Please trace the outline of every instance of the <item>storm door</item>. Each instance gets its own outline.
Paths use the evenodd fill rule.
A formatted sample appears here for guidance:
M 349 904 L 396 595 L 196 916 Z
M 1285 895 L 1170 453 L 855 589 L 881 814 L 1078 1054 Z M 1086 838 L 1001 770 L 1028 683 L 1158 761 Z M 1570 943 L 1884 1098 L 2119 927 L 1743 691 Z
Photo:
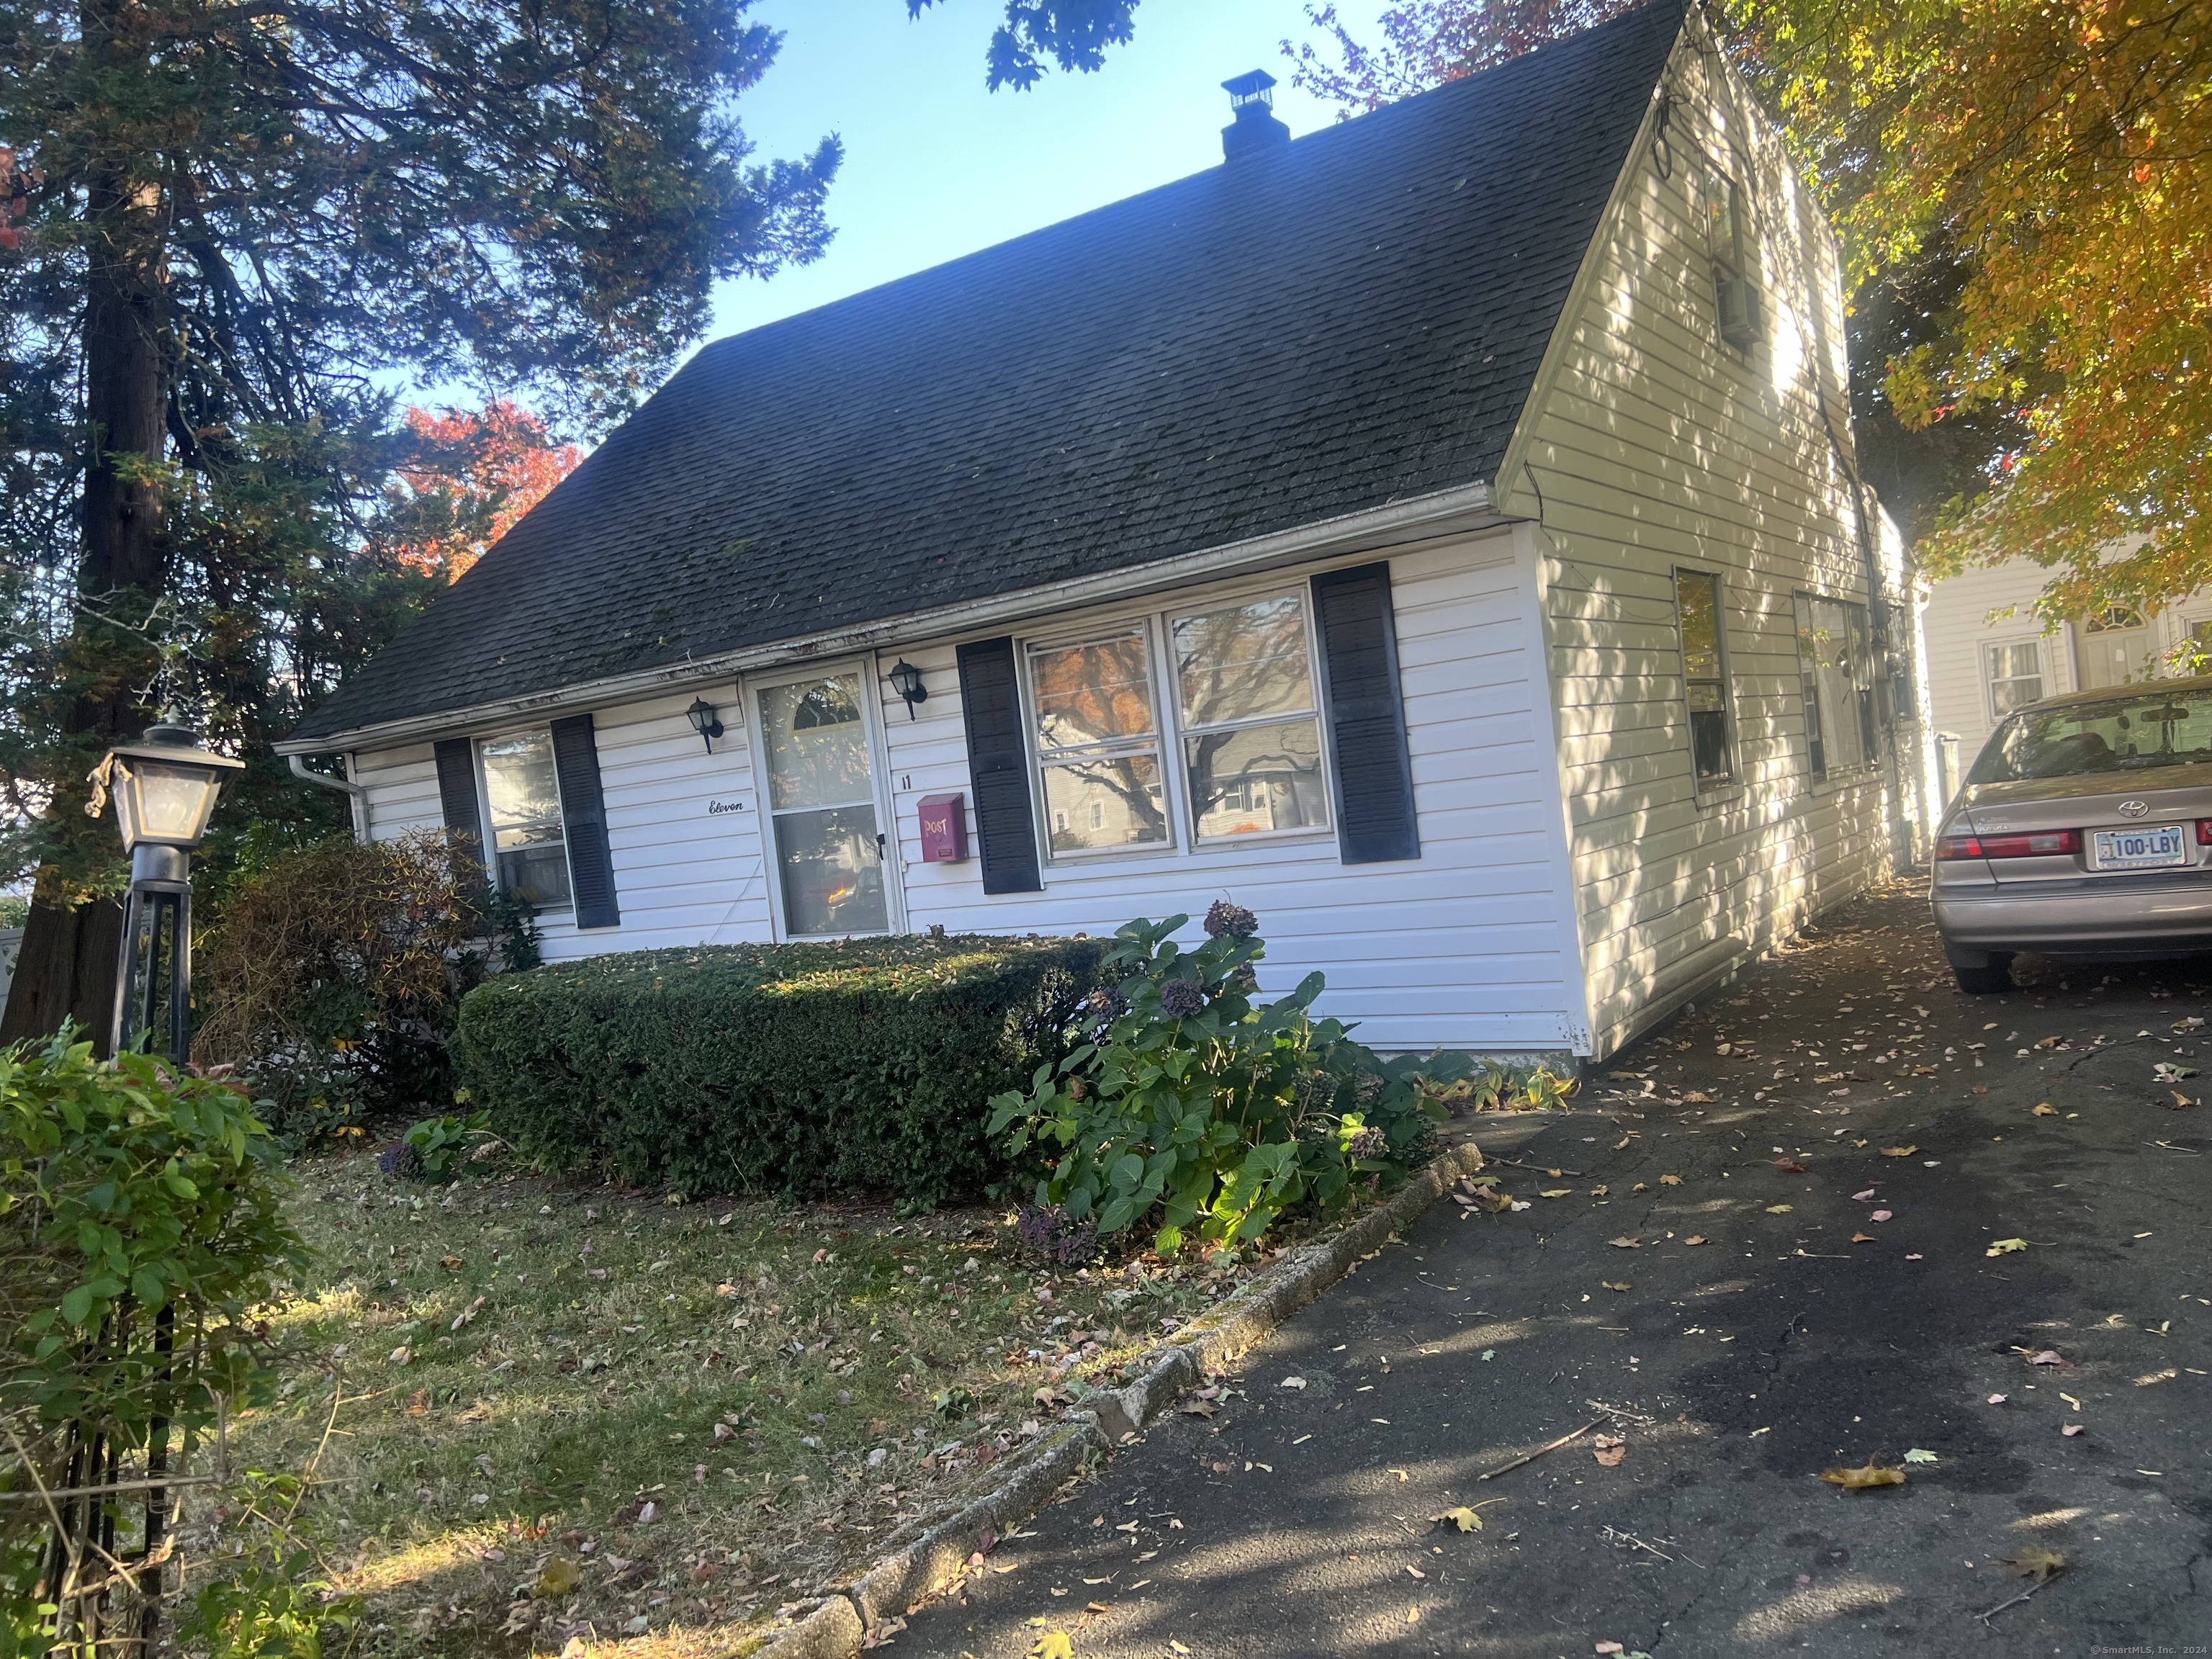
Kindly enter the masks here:
M 879 822 L 871 729 L 863 695 L 866 680 L 857 669 L 760 688 L 755 691 L 783 930 L 790 937 L 839 937 L 889 932 L 892 924 L 885 876 L 889 850 Z

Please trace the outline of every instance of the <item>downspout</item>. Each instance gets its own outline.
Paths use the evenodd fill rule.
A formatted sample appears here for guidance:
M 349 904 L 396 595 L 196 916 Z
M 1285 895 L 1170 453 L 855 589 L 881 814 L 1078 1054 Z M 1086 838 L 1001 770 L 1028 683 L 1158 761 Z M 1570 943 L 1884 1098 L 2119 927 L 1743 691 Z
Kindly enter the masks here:
M 365 787 L 351 781 L 313 770 L 307 766 L 304 756 L 295 754 L 289 757 L 289 768 L 294 775 L 312 784 L 344 794 L 349 799 L 352 831 L 357 843 L 367 845 L 370 839 L 368 793 Z

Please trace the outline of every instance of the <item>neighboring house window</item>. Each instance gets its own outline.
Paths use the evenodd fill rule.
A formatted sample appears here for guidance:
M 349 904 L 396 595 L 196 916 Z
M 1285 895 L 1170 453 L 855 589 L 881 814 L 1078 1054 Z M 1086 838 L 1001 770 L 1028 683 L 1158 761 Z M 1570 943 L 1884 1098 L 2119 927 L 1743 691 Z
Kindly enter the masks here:
M 1141 628 L 1074 646 L 1029 646 L 1027 652 L 1036 756 L 1054 856 L 1168 844 L 1169 840 L 1159 737 L 1146 632 Z
M 571 885 L 552 738 L 550 731 L 542 729 L 487 740 L 479 746 L 497 879 L 500 889 L 538 910 L 570 905 Z
M 1880 744 L 1875 666 L 1866 607 L 1860 604 L 1800 592 L 1796 599 L 1802 698 L 1814 781 L 1862 770 L 1872 765 Z
M 1327 828 L 1328 792 L 1322 763 L 1322 742 L 1304 595 L 1283 594 L 1170 619 L 1193 829 L 1200 842 Z
M 1718 577 L 1708 573 L 1677 569 L 1674 580 L 1693 766 L 1697 784 L 1701 788 L 1730 781 L 1735 775 L 1729 722 L 1723 604 Z
M 2035 641 L 1990 644 L 1984 647 L 1985 674 L 1993 715 L 1998 719 L 2025 705 L 2041 700 L 2045 694 L 2039 647 Z

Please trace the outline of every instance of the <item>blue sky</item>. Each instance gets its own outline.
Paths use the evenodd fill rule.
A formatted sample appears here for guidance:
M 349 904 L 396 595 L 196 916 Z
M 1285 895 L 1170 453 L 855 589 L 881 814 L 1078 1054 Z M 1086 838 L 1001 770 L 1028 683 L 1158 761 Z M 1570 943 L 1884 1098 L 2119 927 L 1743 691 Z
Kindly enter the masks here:
M 1219 82 L 1256 66 L 1277 76 L 1276 112 L 1298 134 L 1328 123 L 1334 110 L 1292 89 L 1279 41 L 1310 36 L 1300 0 L 1141 0 L 1133 40 L 1094 75 L 1050 74 L 1034 91 L 985 91 L 984 52 L 1004 0 L 942 0 L 910 23 L 903 0 L 759 0 L 751 15 L 785 33 L 780 59 L 739 109 L 760 157 L 800 155 L 830 131 L 843 137 L 847 156 L 827 205 L 836 237 L 815 264 L 722 287 L 709 336 L 718 337 L 814 307 L 1218 163 L 1228 104 Z M 1356 24 L 1366 24 L 1376 3 L 1341 8 Z

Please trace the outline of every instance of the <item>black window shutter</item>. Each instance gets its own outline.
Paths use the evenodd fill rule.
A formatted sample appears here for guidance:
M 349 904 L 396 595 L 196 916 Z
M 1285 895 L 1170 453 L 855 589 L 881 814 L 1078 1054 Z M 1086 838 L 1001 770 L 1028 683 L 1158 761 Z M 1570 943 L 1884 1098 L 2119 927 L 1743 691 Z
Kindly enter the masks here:
M 465 836 L 480 860 L 483 857 L 482 824 L 477 799 L 472 741 L 465 738 L 439 740 L 434 745 L 435 765 L 445 829 L 456 836 Z
M 975 805 L 983 890 L 988 894 L 1040 890 L 1042 887 L 1028 775 L 1028 761 L 1012 638 L 965 643 L 958 648 L 958 669 Z
M 575 925 L 580 930 L 618 926 L 619 917 L 592 716 L 586 714 L 554 720 L 550 726 L 573 892 Z
M 1346 864 L 1419 859 L 1420 854 L 1400 678 L 1389 566 L 1379 563 L 1316 575 L 1311 584 L 1326 688 L 1341 859 Z

